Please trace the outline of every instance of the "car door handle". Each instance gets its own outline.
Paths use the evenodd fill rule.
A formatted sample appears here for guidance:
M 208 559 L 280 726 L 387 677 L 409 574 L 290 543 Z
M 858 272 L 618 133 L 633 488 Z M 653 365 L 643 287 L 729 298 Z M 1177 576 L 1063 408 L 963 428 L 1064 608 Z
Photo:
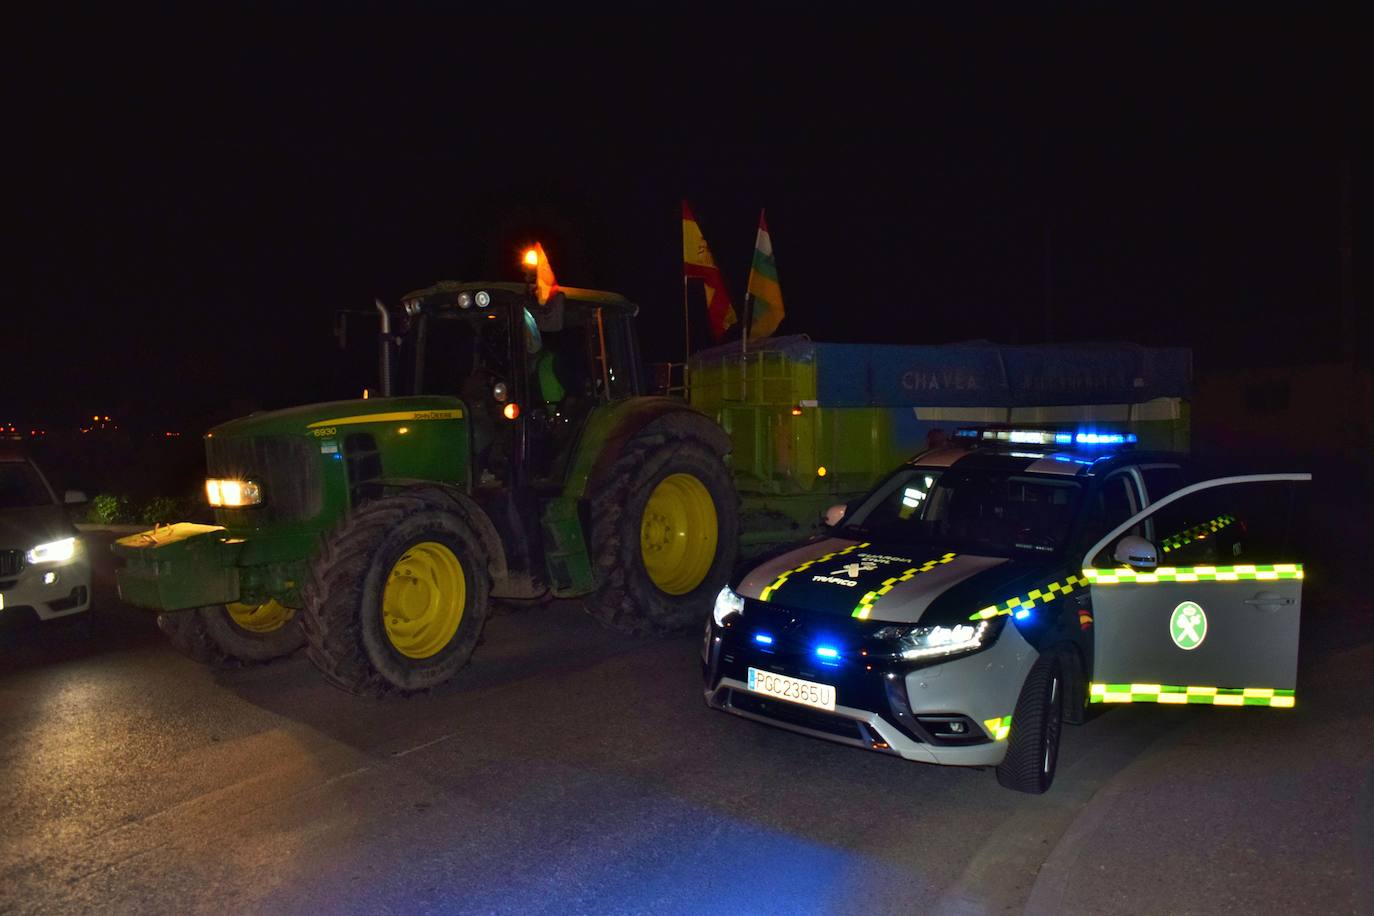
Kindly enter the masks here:
M 1266 609 L 1276 609 L 1283 606 L 1290 606 L 1295 604 L 1295 599 L 1268 592 L 1263 592 L 1250 599 L 1245 600 L 1245 604 Z

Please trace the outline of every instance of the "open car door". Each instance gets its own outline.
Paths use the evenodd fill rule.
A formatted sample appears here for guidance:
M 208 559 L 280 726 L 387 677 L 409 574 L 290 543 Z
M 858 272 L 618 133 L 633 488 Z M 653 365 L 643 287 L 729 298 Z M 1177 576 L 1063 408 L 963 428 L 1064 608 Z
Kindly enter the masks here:
M 1089 696 L 1092 703 L 1130 702 L 1185 703 L 1288 708 L 1294 706 L 1303 568 L 1294 538 L 1298 482 L 1310 480 L 1310 474 L 1267 474 L 1214 479 L 1185 487 L 1141 511 L 1096 543 L 1084 557 L 1083 574 L 1089 585 L 1094 621 L 1094 656 Z

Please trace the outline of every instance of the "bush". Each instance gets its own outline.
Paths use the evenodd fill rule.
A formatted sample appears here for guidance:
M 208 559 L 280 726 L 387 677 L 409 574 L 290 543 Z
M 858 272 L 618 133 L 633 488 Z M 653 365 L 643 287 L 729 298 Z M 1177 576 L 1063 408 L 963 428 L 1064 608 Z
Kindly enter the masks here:
M 183 519 L 187 513 L 182 501 L 166 496 L 159 496 L 151 499 L 144 505 L 139 520 L 144 524 L 150 525 L 169 524 Z
M 129 509 L 129 502 L 127 497 L 113 494 L 98 494 L 91 500 L 88 512 L 88 520 L 93 523 L 100 524 L 114 524 L 122 521 L 127 517 Z

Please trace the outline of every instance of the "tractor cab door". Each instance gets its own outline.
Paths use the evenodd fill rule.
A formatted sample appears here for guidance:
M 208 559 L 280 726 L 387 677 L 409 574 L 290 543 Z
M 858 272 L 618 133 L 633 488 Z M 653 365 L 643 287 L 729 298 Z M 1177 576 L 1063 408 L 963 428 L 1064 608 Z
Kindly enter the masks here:
M 1289 707 L 1294 706 L 1303 568 L 1294 530 L 1297 482 L 1310 480 L 1309 474 L 1271 474 L 1214 479 L 1179 489 L 1119 525 L 1089 548 L 1082 569 L 1089 586 L 1093 617 L 1094 659 L 1089 695 L 1090 703 L 1114 702 Z M 1153 542 L 1139 534 L 1153 531 Z

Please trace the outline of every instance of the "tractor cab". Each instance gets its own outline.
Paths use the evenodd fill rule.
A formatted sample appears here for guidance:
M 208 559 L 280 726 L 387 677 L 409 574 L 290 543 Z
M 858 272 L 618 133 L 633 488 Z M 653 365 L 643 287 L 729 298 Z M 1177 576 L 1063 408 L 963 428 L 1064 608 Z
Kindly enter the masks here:
M 595 406 L 641 394 L 642 384 L 633 320 L 638 307 L 615 293 L 561 287 L 542 304 L 526 284 L 441 282 L 405 296 L 398 336 L 401 369 L 393 381 L 394 393 L 460 396 L 471 417 L 474 488 L 531 486 L 551 490 L 560 484 L 579 431 Z

